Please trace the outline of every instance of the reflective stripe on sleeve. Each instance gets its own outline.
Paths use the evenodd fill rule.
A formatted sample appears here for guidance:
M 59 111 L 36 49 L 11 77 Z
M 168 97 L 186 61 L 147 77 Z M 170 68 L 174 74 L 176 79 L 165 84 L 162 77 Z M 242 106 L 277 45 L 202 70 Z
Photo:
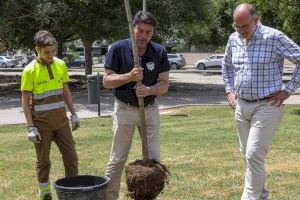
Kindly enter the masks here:
M 34 105 L 34 111 L 46 111 L 56 109 L 65 107 L 65 105 L 64 101 L 60 101 L 60 102 L 45 104 L 39 105 Z

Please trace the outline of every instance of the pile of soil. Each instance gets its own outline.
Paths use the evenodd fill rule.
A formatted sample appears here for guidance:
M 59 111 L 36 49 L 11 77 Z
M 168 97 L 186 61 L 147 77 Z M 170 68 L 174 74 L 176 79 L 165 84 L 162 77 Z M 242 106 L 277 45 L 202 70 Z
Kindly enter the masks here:
M 165 184 L 170 173 L 166 167 L 166 166 L 154 160 L 149 160 L 144 163 L 142 160 L 137 160 L 128 164 L 125 169 L 125 174 L 128 193 L 127 196 L 135 200 L 152 200 L 156 198 L 164 188 Z

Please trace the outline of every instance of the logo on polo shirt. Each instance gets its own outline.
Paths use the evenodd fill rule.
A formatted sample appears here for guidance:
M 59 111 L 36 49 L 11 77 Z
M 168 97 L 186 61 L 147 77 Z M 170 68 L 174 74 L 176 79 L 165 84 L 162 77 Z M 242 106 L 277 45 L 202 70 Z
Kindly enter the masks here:
M 40 80 L 42 81 L 38 81 L 37 84 L 38 85 L 48 84 L 46 83 L 49 81 L 45 80 Z
M 153 62 L 150 62 L 146 63 L 146 66 L 149 71 L 153 71 L 155 67 L 155 63 Z

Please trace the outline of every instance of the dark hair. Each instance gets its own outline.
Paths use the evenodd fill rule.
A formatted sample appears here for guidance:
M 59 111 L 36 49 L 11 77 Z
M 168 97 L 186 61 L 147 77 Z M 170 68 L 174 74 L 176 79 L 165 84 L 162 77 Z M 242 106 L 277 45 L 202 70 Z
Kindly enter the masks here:
M 143 23 L 153 25 L 151 26 L 155 27 L 157 23 L 156 17 L 155 19 L 154 15 L 149 12 L 145 11 L 140 11 L 136 13 L 135 16 L 133 20 L 133 26 L 134 26 L 140 23 Z
M 249 12 L 251 16 L 256 16 L 256 10 L 255 6 L 254 6 L 250 4 L 249 3 L 250 7 Z
M 56 44 L 56 40 L 55 38 L 49 31 L 45 30 L 41 30 L 37 32 L 34 37 L 35 45 L 38 47 L 40 47 L 53 46 L 51 45 L 55 46 Z

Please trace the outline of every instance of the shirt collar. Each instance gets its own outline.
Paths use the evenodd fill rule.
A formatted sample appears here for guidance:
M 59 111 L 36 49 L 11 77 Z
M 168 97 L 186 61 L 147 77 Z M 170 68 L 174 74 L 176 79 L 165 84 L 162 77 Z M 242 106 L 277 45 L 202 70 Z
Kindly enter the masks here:
M 148 55 L 150 52 L 152 55 L 153 51 L 151 41 L 147 44 L 147 48 L 143 56 L 141 57 Z M 128 39 L 129 44 L 129 48 L 132 52 L 132 43 L 131 38 Z
M 261 23 L 259 21 L 258 24 L 257 23 L 256 28 L 254 32 L 249 41 L 254 40 L 260 38 L 261 38 L 261 34 L 263 27 Z M 242 38 L 238 32 L 235 33 L 237 33 L 237 37 L 239 38 L 241 42 L 245 43 L 246 41 L 246 39 Z
M 48 63 L 44 62 L 43 62 L 37 58 L 36 57 L 36 61 L 41 64 L 43 65 L 47 65 L 45 66 L 50 65 L 54 62 L 53 61 Z
M 252 39 L 256 39 L 261 38 L 262 35 L 261 35 L 263 27 L 261 23 L 259 21 L 256 27 L 256 29 L 254 33 L 251 38 Z

